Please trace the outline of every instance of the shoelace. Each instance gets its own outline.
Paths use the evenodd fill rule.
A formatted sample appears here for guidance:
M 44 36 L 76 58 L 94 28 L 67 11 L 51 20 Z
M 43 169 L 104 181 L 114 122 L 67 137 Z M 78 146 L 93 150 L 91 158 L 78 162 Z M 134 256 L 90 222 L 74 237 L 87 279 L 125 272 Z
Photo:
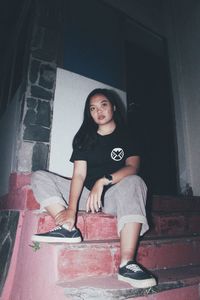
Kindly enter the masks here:
M 51 232 L 61 229 L 62 229 L 61 226 L 58 226 L 56 227 L 49 231 Z
M 56 231 L 57 230 L 61 230 L 63 228 L 68 231 L 70 231 L 68 229 L 61 226 L 58 226 L 54 228 L 49 231 L 50 232 Z M 74 226 L 71 231 L 76 231 L 74 230 L 78 231 L 77 230 Z
M 130 271 L 136 272 L 140 271 L 143 272 L 143 270 L 136 264 L 131 264 L 127 266 L 126 267 L 126 268 L 132 270 Z

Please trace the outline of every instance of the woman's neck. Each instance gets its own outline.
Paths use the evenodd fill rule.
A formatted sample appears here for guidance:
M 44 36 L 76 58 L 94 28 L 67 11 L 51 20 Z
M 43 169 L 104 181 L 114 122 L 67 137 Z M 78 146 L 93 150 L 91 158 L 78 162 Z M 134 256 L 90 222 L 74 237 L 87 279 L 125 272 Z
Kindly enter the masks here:
M 108 124 L 102 125 L 99 126 L 97 132 L 99 134 L 103 136 L 103 135 L 107 135 L 110 134 L 115 130 L 116 126 L 115 122 L 113 120 L 113 122 Z

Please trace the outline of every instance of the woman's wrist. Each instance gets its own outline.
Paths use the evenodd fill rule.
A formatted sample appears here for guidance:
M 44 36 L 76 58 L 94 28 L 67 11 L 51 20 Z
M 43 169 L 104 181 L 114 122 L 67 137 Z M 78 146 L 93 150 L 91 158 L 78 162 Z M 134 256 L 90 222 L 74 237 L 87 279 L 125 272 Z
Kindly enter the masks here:
M 74 207 L 70 205 L 69 205 L 67 209 L 71 211 L 73 213 L 74 213 L 75 216 L 77 209 Z
M 112 184 L 112 180 L 109 179 L 105 176 L 100 179 L 99 180 L 103 186 L 107 186 Z
M 104 176 L 104 177 L 106 181 L 106 186 L 109 186 L 113 184 L 113 176 L 111 174 L 107 174 L 105 175 Z
M 99 179 L 98 179 L 95 184 L 96 184 L 103 187 L 104 186 L 107 184 L 105 178 L 103 177 Z

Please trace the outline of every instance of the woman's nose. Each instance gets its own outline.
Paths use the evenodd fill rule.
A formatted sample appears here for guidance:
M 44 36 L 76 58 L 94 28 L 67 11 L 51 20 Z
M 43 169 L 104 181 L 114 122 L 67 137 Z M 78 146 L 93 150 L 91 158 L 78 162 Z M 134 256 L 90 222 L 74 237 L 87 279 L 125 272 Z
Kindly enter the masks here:
M 101 112 L 102 111 L 102 107 L 98 107 L 97 110 L 97 112 Z

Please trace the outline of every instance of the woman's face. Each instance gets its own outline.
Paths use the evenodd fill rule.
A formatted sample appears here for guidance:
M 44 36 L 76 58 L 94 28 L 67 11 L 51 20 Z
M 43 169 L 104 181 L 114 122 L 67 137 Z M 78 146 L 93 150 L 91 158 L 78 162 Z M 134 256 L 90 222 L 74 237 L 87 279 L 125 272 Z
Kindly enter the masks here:
M 109 123 L 113 121 L 113 114 L 114 110 L 112 105 L 110 101 L 104 95 L 100 94 L 95 94 L 97 95 L 92 96 L 90 100 L 90 112 L 91 116 L 96 124 L 100 125 L 104 125 Z

